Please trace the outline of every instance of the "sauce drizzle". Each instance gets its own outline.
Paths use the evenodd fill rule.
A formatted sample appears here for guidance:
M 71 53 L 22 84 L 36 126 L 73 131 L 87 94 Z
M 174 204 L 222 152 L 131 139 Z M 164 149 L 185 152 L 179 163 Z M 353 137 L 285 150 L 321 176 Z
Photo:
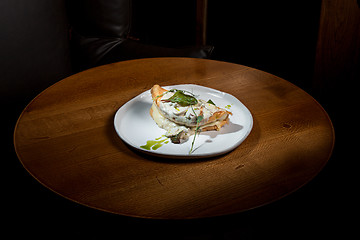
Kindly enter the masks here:
M 157 138 L 154 140 L 148 140 L 146 144 L 139 147 L 147 150 L 156 150 L 165 144 L 169 143 L 169 142 L 168 138 L 162 139 L 162 140 L 160 139 L 164 137 L 165 136 L 160 136 L 162 137 Z

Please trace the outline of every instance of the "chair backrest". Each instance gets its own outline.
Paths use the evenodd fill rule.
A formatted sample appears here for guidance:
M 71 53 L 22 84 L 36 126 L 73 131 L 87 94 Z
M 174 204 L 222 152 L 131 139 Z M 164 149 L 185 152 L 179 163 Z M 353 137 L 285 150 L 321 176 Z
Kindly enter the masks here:
M 114 37 L 123 38 L 127 36 L 129 32 L 131 19 L 131 0 L 75 0 L 67 0 L 67 7 L 70 23 L 75 30 L 80 34 L 87 37 Z

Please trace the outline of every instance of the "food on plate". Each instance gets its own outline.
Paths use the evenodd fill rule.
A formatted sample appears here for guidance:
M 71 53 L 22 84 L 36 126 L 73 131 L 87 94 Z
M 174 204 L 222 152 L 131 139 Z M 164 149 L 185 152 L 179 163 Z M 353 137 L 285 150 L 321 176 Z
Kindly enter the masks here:
M 194 134 L 194 139 L 195 141 L 196 134 L 202 131 L 220 130 L 223 126 L 229 122 L 229 117 L 232 113 L 215 105 L 211 100 L 206 101 L 198 98 L 192 93 L 184 90 L 172 89 L 168 90 L 163 88 L 158 85 L 154 85 L 151 89 L 151 94 L 153 102 L 152 106 L 150 110 L 150 114 L 159 127 L 164 129 L 167 131 L 165 135 L 170 138 L 173 143 L 181 143 L 186 141 L 190 136 Z

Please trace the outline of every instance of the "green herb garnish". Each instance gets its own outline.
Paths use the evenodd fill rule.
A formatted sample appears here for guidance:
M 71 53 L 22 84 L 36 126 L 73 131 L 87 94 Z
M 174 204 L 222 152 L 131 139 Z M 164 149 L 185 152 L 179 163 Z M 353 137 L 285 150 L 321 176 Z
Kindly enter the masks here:
M 162 101 L 170 102 L 174 103 L 178 103 L 179 105 L 183 107 L 197 104 L 198 102 L 196 98 L 190 95 L 184 93 L 184 91 L 180 90 L 176 90 L 176 91 L 173 96 L 172 96 L 168 99 L 163 99 Z
M 197 116 L 194 110 L 192 111 L 195 113 L 196 117 L 196 124 L 194 137 L 192 143 L 191 148 L 189 152 L 190 155 L 193 151 L 193 148 L 196 136 L 200 131 L 200 125 L 199 127 L 200 122 L 204 119 L 203 115 L 201 115 Z
M 210 99 L 206 102 L 215 106 L 216 106 L 216 104 Z

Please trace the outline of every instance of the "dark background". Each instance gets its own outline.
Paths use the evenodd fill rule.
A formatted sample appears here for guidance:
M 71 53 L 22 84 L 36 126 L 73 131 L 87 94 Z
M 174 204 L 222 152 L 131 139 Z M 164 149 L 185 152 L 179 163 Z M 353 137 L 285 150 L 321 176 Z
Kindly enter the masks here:
M 278 201 L 243 213 L 206 219 L 168 221 L 131 218 L 102 212 L 82 206 L 55 194 L 40 184 L 22 167 L 13 149 L 12 136 L 17 119 L 24 108 L 37 94 L 52 84 L 74 73 L 72 69 L 68 41 L 68 28 L 64 0 L 1 0 L 0 5 L 0 63 L 1 107 L 4 112 L 1 117 L 2 143 L 2 182 L 3 216 L 6 223 L 1 226 L 13 236 L 25 235 L 41 238 L 73 238 L 102 239 L 126 236 L 146 238 L 154 237 L 162 239 L 252 239 L 265 238 L 307 239 L 352 236 L 357 219 L 355 201 L 355 194 L 358 187 L 354 186 L 356 174 L 352 170 L 357 158 L 352 152 L 351 144 L 345 134 L 354 132 L 351 117 L 346 106 L 354 107 L 356 102 L 344 100 L 343 93 L 354 87 L 354 82 L 359 79 L 359 20 L 359 9 L 356 1 L 323 1 L 319 0 L 303 1 L 276 0 L 272 1 L 237 1 L 233 0 L 209 1 L 207 43 L 215 46 L 212 59 L 242 64 L 272 73 L 298 85 L 317 99 L 329 114 L 335 127 L 336 143 L 333 155 L 323 170 L 309 183 L 300 189 Z M 196 6 L 195 1 L 146 1 L 134 0 L 133 24 L 131 34 L 145 43 L 171 47 L 181 47 L 195 44 L 195 29 Z M 324 37 L 319 39 L 319 32 Z
M 320 16 L 321 0 L 303 1 L 299 2 L 279 0 L 275 1 L 210 1 L 208 5 L 208 26 L 207 43 L 216 47 L 211 59 L 227 61 L 257 68 L 277 75 L 304 87 L 310 88 L 314 69 L 315 56 Z M 134 9 L 132 34 L 141 40 L 153 44 L 174 47 L 184 46 L 195 44 L 196 1 L 146 1 L 134 0 Z

